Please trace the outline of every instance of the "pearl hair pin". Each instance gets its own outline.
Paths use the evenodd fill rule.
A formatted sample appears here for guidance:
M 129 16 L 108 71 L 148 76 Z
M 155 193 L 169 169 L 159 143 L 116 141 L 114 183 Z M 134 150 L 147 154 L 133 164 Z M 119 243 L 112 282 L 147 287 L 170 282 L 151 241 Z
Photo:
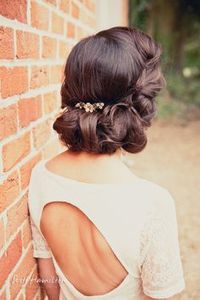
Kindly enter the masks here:
M 102 102 L 93 103 L 93 104 L 89 102 L 85 103 L 86 102 L 79 102 L 74 106 L 81 109 L 85 109 L 86 112 L 92 112 L 97 110 L 95 109 L 102 109 L 104 105 L 104 103 Z

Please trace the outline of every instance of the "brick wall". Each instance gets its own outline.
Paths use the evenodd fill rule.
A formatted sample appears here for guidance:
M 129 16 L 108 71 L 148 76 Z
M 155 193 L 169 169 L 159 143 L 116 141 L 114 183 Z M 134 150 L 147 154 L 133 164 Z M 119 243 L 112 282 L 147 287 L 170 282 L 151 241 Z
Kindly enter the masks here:
M 91 0 L 74 1 L 66 0 L 26 0 L 0 0 L 0 79 L 0 201 L 0 299 L 42 299 L 41 291 L 36 281 L 29 279 L 37 277 L 37 266 L 32 255 L 32 245 L 27 206 L 27 193 L 31 169 L 37 161 L 57 154 L 61 149 L 56 134 L 52 129 L 52 123 L 56 114 L 60 108 L 60 98 L 59 93 L 63 67 L 71 47 L 81 38 L 94 32 L 96 24 L 95 13 L 95 2 Z M 24 278 L 24 282 L 17 282 L 16 278 Z
M 129 1 L 127 0 L 97 0 L 96 3 L 97 31 L 104 29 L 111 28 L 109 27 L 121 25 L 122 26 L 128 26 L 129 22 L 128 16 L 129 8 Z

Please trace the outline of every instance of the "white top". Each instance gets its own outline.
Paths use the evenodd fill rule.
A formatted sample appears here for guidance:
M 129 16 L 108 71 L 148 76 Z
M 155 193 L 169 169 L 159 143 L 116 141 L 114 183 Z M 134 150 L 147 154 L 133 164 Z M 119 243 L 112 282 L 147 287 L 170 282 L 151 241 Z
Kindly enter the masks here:
M 124 183 L 118 184 L 114 183 L 102 184 L 86 183 L 63 177 L 48 170 L 45 165 L 47 159 L 37 163 L 32 170 L 30 182 L 28 201 L 31 224 L 33 243 L 33 256 L 43 258 L 52 258 L 59 279 L 60 289 L 60 299 L 75 300 L 89 299 L 96 300 L 138 300 L 143 299 L 144 294 L 154 298 L 162 299 L 170 297 L 180 292 L 185 288 L 185 284 L 180 254 L 176 213 L 174 201 L 170 193 L 164 188 L 154 183 L 139 177 L 131 183 Z M 87 217 L 93 222 L 108 242 L 111 248 L 119 260 L 127 270 L 128 274 L 118 287 L 104 295 L 88 296 L 81 294 L 64 275 L 58 265 L 40 229 L 40 220 L 43 208 L 46 203 L 61 201 L 70 203 L 82 210 Z

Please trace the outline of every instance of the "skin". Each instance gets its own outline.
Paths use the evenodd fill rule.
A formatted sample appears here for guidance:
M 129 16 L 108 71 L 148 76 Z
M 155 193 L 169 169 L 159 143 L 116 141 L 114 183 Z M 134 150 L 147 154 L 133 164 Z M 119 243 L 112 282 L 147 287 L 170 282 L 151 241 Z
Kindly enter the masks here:
M 119 286 L 128 274 L 127 270 L 123 266 L 112 250 L 109 244 L 98 229 L 86 215 L 76 207 L 68 203 L 60 202 L 54 202 L 46 205 L 43 210 L 40 226 L 43 233 L 52 251 L 57 262 L 65 276 L 83 295 L 101 295 L 110 291 Z M 65 151 L 50 160 L 46 164 L 46 168 L 50 171 L 64 177 L 84 182 L 93 183 L 101 183 L 132 182 L 138 178 L 121 162 L 120 157 L 121 152 L 119 151 L 111 155 L 104 155 L 90 154 L 82 152 L 76 154 L 69 151 Z M 39 258 L 38 263 L 40 278 L 44 279 L 57 277 L 53 263 L 51 258 L 45 259 Z M 50 300 L 58 300 L 60 289 L 58 282 L 52 283 L 43 283 L 45 290 Z M 178 300 L 179 296 L 177 295 L 165 300 Z M 154 299 L 145 295 L 144 300 Z
M 57 300 L 59 299 L 60 287 L 58 281 L 58 277 L 55 270 L 52 258 L 37 258 L 38 265 L 38 269 L 41 281 L 49 300 Z

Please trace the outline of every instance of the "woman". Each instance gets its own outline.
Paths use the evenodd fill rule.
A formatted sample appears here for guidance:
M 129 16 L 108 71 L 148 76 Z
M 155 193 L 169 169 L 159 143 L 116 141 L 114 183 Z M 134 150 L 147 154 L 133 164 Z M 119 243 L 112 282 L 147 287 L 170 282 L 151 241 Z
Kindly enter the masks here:
M 166 189 L 154 183 L 134 175 L 120 159 L 122 152 L 136 153 L 141 151 L 147 143 L 145 131 L 155 115 L 155 97 L 162 87 L 164 80 L 160 70 L 160 58 L 161 50 L 149 36 L 134 28 L 124 27 L 114 27 L 83 39 L 74 46 L 67 60 L 64 72 L 65 76 L 61 91 L 63 111 L 54 122 L 53 127 L 68 150 L 63 152 L 51 159 L 39 162 L 32 170 L 29 192 L 29 205 L 34 251 L 34 257 L 38 258 L 39 271 L 41 280 L 45 280 L 44 286 L 49 299 L 94 299 L 137 300 L 144 299 L 176 299 L 185 286 L 179 248 L 176 214 L 174 200 Z

